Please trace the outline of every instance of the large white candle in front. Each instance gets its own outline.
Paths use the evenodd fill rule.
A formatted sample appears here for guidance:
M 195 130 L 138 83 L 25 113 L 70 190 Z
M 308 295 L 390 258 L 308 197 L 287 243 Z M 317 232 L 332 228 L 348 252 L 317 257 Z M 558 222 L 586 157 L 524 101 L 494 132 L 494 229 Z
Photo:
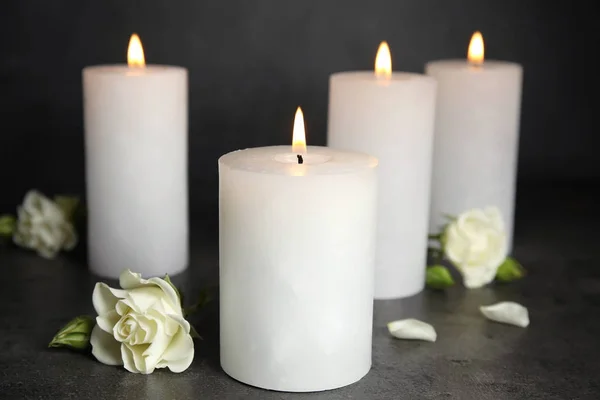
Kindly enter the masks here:
M 293 392 L 321 391 L 344 386 L 359 380 L 369 371 L 371 364 L 373 289 L 376 223 L 376 158 L 362 154 L 305 145 L 302 115 L 298 110 L 294 127 L 294 145 L 246 149 L 226 154 L 219 159 L 220 279 L 220 333 L 221 365 L 226 373 L 239 381 L 262 388 Z
M 371 72 L 346 72 L 333 74 L 330 79 L 328 130 L 328 145 L 339 149 L 361 151 L 371 154 L 379 159 L 379 182 L 377 256 L 376 261 L 375 298 L 380 299 L 406 297 L 420 292 L 424 286 L 425 276 L 431 164 L 436 84 L 432 78 L 417 74 L 392 72 L 390 51 L 384 41 L 377 54 L 375 75 Z
M 473 35 L 468 52 L 468 60 L 448 60 L 429 62 L 426 67 L 426 73 L 438 80 L 437 112 L 435 131 L 430 230 L 436 234 L 447 221 L 445 215 L 456 215 L 469 209 L 496 205 L 503 212 L 510 245 L 512 247 L 513 226 L 522 78 L 522 67 L 514 63 L 498 61 L 484 61 L 484 47 L 482 35 L 478 31 Z
M 188 265 L 187 130 L 187 70 L 181 67 L 145 65 L 142 47 L 136 34 L 130 41 L 128 53 L 128 65 L 100 66 L 87 67 L 83 71 L 86 173 L 88 216 L 88 244 L 90 269 L 97 275 L 116 279 L 125 267 L 147 276 L 179 273 Z

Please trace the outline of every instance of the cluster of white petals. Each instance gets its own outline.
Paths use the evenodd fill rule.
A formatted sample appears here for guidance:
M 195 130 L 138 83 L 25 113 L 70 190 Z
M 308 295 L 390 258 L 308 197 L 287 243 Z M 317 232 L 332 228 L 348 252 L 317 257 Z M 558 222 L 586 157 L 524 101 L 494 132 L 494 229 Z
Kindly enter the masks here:
M 73 249 L 77 243 L 77 236 L 74 227 L 62 210 L 56 203 L 37 191 L 33 190 L 27 193 L 25 197 L 22 205 L 18 207 L 18 222 L 13 237 L 13 241 L 19 246 L 36 251 L 39 255 L 45 258 L 54 258 L 59 251 Z
M 158 368 L 168 368 L 173 372 L 182 372 L 191 365 L 194 355 L 194 346 L 190 331 L 190 325 L 184 318 L 178 294 L 170 283 L 160 278 L 141 279 L 141 275 L 127 270 L 120 275 L 120 289 L 114 289 L 103 283 L 97 283 L 93 293 L 93 304 L 98 316 L 91 337 L 92 353 L 100 362 L 110 365 L 123 365 L 129 372 L 149 374 Z

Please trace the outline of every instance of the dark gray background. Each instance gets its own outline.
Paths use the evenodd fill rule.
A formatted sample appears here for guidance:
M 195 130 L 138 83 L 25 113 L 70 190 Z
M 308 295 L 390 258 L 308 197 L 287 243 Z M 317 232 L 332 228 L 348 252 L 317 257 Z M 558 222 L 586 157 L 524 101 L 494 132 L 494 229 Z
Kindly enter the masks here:
M 94 64 L 125 62 L 127 42 L 132 31 L 140 33 L 148 62 L 186 66 L 190 73 L 190 185 L 192 214 L 215 215 L 217 194 L 217 157 L 229 151 L 244 147 L 290 143 L 293 114 L 297 105 L 304 106 L 309 143 L 325 145 L 328 75 L 341 70 L 372 69 L 376 49 L 381 39 L 390 42 L 395 70 L 422 71 L 424 63 L 432 59 L 464 57 L 472 31 L 481 29 L 486 43 L 486 57 L 521 62 L 525 69 L 519 181 L 600 179 L 600 167 L 594 156 L 600 142 L 590 103 L 593 89 L 598 87 L 593 60 L 599 36 L 591 2 L 575 1 L 569 3 L 538 0 L 363 0 L 305 0 L 131 1 L 3 0 L 1 9 L 0 26 L 2 53 L 0 64 L 0 211 L 10 211 L 28 188 L 36 187 L 50 194 L 63 192 L 84 193 L 84 165 L 81 93 L 81 68 Z

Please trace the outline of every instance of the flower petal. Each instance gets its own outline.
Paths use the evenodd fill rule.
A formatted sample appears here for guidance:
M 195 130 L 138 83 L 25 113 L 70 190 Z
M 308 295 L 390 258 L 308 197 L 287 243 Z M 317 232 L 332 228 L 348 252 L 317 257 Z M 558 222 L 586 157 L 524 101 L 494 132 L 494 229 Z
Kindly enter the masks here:
M 148 280 L 148 282 L 156 285 L 162 289 L 166 296 L 170 304 L 169 304 L 175 313 L 182 316 L 183 312 L 181 308 L 181 303 L 178 295 L 173 287 L 167 282 L 161 278 L 153 277 Z
M 471 289 L 479 288 L 486 285 L 490 283 L 494 280 L 496 273 L 496 268 L 490 268 L 483 266 L 468 266 L 466 267 L 457 267 L 457 268 L 463 277 L 463 283 L 466 288 Z
M 147 316 L 138 316 L 137 319 L 138 325 L 138 329 L 132 342 L 132 344 L 139 344 L 150 343 L 153 339 L 158 329 L 156 320 Z
M 182 317 L 178 315 L 169 314 L 167 317 L 177 323 L 185 332 L 186 333 L 190 333 L 191 329 L 189 322 Z M 175 333 L 174 331 L 173 334 Z
M 175 361 L 170 361 L 166 363 L 166 365 L 169 369 L 172 372 L 176 373 L 180 373 L 186 370 L 191 364 L 193 360 L 194 356 L 194 348 L 192 347 L 190 352 L 189 352 L 185 358 Z
M 46 197 L 42 195 L 39 200 L 40 202 L 40 209 L 44 218 L 46 221 L 63 223 L 65 221 L 65 217 L 63 212 L 57 204 L 51 200 Z
M 113 332 L 113 328 L 116 324 L 119 321 L 120 317 L 116 311 L 112 310 L 107 313 L 96 317 L 96 321 L 97 325 L 104 331 L 110 334 Z
M 162 360 L 162 356 L 168 347 L 171 341 L 172 337 L 166 334 L 164 328 L 159 322 L 157 325 L 157 330 L 152 342 L 143 352 L 142 355 L 145 359 L 146 369 L 154 369 L 158 363 Z
M 59 231 L 56 231 L 51 224 L 43 223 L 38 226 L 37 235 L 48 248 L 55 249 L 59 249 L 62 241 L 62 238 Z
M 121 274 L 119 279 L 119 283 L 122 289 L 132 289 L 143 286 L 142 282 L 141 274 L 135 273 L 128 269 L 125 269 Z
M 150 374 L 156 369 L 156 364 L 153 360 L 146 356 L 146 350 L 152 345 L 145 344 L 140 345 L 134 345 L 136 346 L 126 345 L 126 346 L 132 353 L 135 366 L 138 371 L 143 374 Z
M 491 224 L 496 230 L 500 231 L 504 231 L 504 222 L 502 214 L 499 208 L 494 206 L 490 206 L 492 207 L 485 207 L 484 212 L 489 219 L 491 223 Z
M 117 301 L 115 308 L 115 310 L 119 315 L 123 316 L 130 312 L 131 308 L 132 310 L 132 305 L 129 299 L 125 298 Z
M 437 334 L 433 326 L 424 322 L 414 319 L 405 319 L 391 322 L 387 324 L 390 334 L 399 339 L 421 340 L 435 342 L 437 338 Z
M 120 349 L 122 359 L 124 367 L 127 371 L 134 373 L 141 373 L 135 365 L 133 353 L 131 349 L 125 344 L 121 344 Z
M 527 308 L 515 302 L 502 302 L 487 306 L 481 306 L 480 309 L 481 313 L 488 319 L 501 323 L 510 324 L 524 328 L 528 326 L 530 322 Z
M 135 324 L 135 321 L 131 314 L 127 314 L 120 318 L 117 323 L 113 327 L 112 334 L 115 339 L 119 342 L 129 343 L 129 340 L 132 334 L 132 322 Z
M 188 358 L 189 354 L 194 352 L 194 347 L 193 340 L 189 334 L 185 332 L 186 331 L 181 327 L 172 339 L 171 342 L 163 354 L 162 359 L 168 362 L 172 361 L 176 361 L 183 360 Z
M 138 289 L 144 287 L 159 287 L 164 293 L 169 305 L 173 312 L 179 315 L 183 315 L 178 295 L 170 284 L 163 279 L 162 278 L 154 277 L 147 280 L 142 278 L 141 274 L 133 272 L 129 270 L 124 270 L 120 277 L 120 286 L 124 289 Z M 171 310 L 165 310 L 170 313 L 171 313 Z
M 126 297 L 127 292 L 123 290 L 110 288 L 109 286 L 102 282 L 98 282 L 95 286 L 92 296 L 93 305 L 95 310 L 98 315 L 103 315 L 115 309 L 117 302 L 121 299 Z
M 163 296 L 163 292 L 157 286 L 151 285 L 153 286 L 135 288 L 128 291 L 128 297 L 129 303 L 134 310 L 138 313 L 144 314 L 150 309 L 156 309 L 155 305 L 158 303 L 159 306 L 163 306 L 160 301 Z
M 445 254 L 452 263 L 457 264 L 462 264 L 467 257 L 468 256 L 469 244 L 468 240 L 461 233 L 458 228 L 456 223 L 452 223 L 447 229 L 445 235 L 447 244 L 444 248 Z
M 121 357 L 121 353 L 119 349 L 120 345 L 112 336 L 104 331 L 97 325 L 93 329 L 91 335 L 90 342 L 92 346 L 92 353 L 97 360 L 102 363 L 108 365 L 122 365 L 123 361 Z
M 23 207 L 25 210 L 30 212 L 34 210 L 38 210 L 41 206 L 42 200 L 45 197 L 38 191 L 34 189 L 28 191 L 25 196 L 23 202 Z

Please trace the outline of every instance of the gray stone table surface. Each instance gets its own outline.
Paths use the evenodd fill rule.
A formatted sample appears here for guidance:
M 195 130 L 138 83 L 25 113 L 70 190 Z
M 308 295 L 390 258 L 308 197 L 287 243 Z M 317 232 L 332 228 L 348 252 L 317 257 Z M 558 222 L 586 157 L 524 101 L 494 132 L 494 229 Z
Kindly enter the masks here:
M 131 374 L 120 368 L 101 365 L 90 356 L 45 347 L 56 330 L 73 316 L 93 312 L 90 295 L 96 279 L 86 271 L 84 255 L 77 254 L 48 261 L 26 252 L 12 249 L 0 252 L 0 398 L 65 399 L 347 399 L 596 399 L 600 398 L 600 243 L 598 210 L 600 193 L 577 187 L 528 190 L 529 196 L 519 196 L 515 255 L 528 270 L 528 278 L 515 284 L 494 286 L 469 291 L 457 286 L 444 293 L 426 292 L 408 299 L 375 302 L 372 371 L 355 385 L 327 392 L 303 394 L 271 392 L 244 385 L 228 377 L 220 368 L 218 344 L 218 305 L 216 301 L 190 320 L 205 339 L 196 345 L 196 357 L 190 369 L 180 375 L 161 370 L 149 376 Z M 194 229 L 190 270 L 173 280 L 190 292 L 217 283 L 218 265 L 216 243 L 202 233 L 202 223 Z M 529 308 L 531 325 L 526 329 L 489 322 L 479 314 L 478 306 L 502 300 L 518 301 Z M 413 317 L 432 323 L 437 328 L 438 340 L 434 343 L 396 340 L 388 335 L 385 325 L 389 320 Z

